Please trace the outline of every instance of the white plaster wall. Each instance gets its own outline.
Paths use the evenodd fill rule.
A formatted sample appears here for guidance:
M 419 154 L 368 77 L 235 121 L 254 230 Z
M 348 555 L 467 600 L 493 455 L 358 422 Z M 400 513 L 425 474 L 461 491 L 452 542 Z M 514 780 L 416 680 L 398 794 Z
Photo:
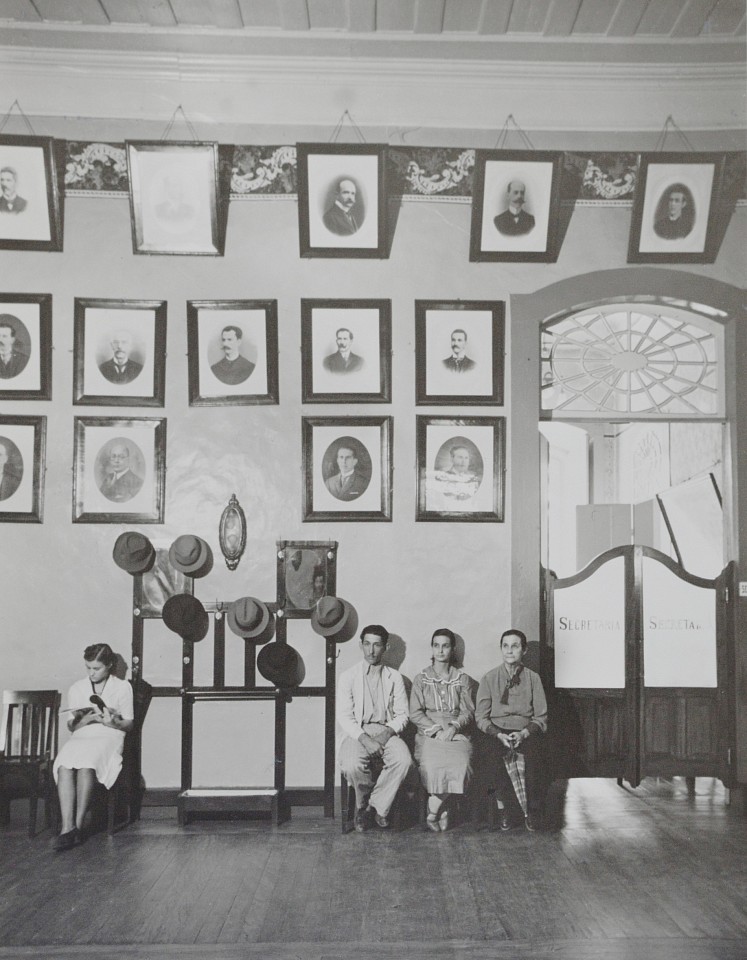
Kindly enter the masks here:
M 216 548 L 219 516 L 232 491 L 238 495 L 248 518 L 248 549 L 236 573 L 229 573 L 219 557 L 211 574 L 196 586 L 201 599 L 231 599 L 248 593 L 274 599 L 276 539 L 333 539 L 339 541 L 338 593 L 357 605 L 361 622 L 382 621 L 405 645 L 403 672 L 411 676 L 427 662 L 429 636 L 436 626 L 449 625 L 465 638 L 465 668 L 477 678 L 496 662 L 495 637 L 517 617 L 520 626 L 536 632 L 536 572 L 521 568 L 521 551 L 512 558 L 512 535 L 538 541 L 538 518 L 522 514 L 515 530 L 510 519 L 517 475 L 521 478 L 519 496 L 528 504 L 522 460 L 536 459 L 536 398 L 521 387 L 521 410 L 512 406 L 511 363 L 507 363 L 506 408 L 414 407 L 414 299 L 424 298 L 508 299 L 583 272 L 625 266 L 630 209 L 577 208 L 557 264 L 468 264 L 470 205 L 428 202 L 403 204 L 389 261 L 299 260 L 296 203 L 289 200 L 232 203 L 224 259 L 133 256 L 127 200 L 73 198 L 67 201 L 64 253 L 2 252 L 3 290 L 53 293 L 53 402 L 3 402 L 2 413 L 45 414 L 49 420 L 44 524 L 3 524 L 0 530 L 0 591 L 3 610 L 0 667 L 2 688 L 66 687 L 81 675 L 83 647 L 103 639 L 127 655 L 130 636 L 131 580 L 110 560 L 113 541 L 126 526 L 71 523 L 73 420 L 74 415 L 124 416 L 124 409 L 72 406 L 73 297 L 160 298 L 168 301 L 166 408 L 131 411 L 136 415 L 163 415 L 168 419 L 166 521 L 140 529 L 166 544 L 185 531 L 200 534 Z M 452 413 L 507 415 L 508 421 L 507 521 L 503 524 L 415 523 L 415 415 Z M 280 406 L 188 408 L 185 304 L 187 299 L 276 298 L 279 304 Z M 301 519 L 301 416 L 391 414 L 394 418 L 394 506 L 392 523 L 303 523 Z M 300 297 L 391 297 L 393 308 L 393 401 L 392 405 L 301 405 Z M 271 781 L 271 712 L 251 703 L 244 708 L 210 705 L 196 728 L 195 782 L 263 784 Z M 179 701 L 155 702 L 145 728 L 145 778 L 151 788 L 179 784 Z M 296 701 L 289 707 L 288 785 L 322 783 L 320 705 Z M 747 210 L 738 209 L 716 265 L 696 268 L 703 276 L 739 283 Z M 144 670 L 177 671 L 179 641 L 159 624 L 147 624 Z M 290 624 L 289 641 L 312 652 L 315 639 L 304 622 Z M 535 338 L 519 337 L 524 365 L 534 363 Z M 339 670 L 356 661 L 355 642 L 340 647 Z M 229 635 L 229 663 L 240 662 L 240 642 Z M 209 639 L 199 646 L 198 667 L 208 652 Z M 508 356 L 516 337 L 508 323 Z

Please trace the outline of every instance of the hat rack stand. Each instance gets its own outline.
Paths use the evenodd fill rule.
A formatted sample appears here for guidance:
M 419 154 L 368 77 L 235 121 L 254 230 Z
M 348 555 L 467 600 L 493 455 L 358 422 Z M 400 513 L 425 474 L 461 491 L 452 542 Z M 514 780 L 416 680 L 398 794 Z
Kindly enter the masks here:
M 242 685 L 226 685 L 226 615 L 233 600 L 214 600 L 201 603 L 213 622 L 212 684 L 196 685 L 194 681 L 194 639 L 182 638 L 182 674 L 180 686 L 153 686 L 153 697 L 179 697 L 181 701 L 181 786 L 176 798 L 179 825 L 185 825 L 192 816 L 238 815 L 269 813 L 274 826 L 290 820 L 292 805 L 323 805 L 325 817 L 334 817 L 335 775 L 335 720 L 336 644 L 334 640 L 314 635 L 320 644 L 324 643 L 325 681 L 323 686 L 277 686 L 257 685 L 257 646 L 263 645 L 236 636 L 235 641 L 244 643 L 244 676 Z M 274 701 L 274 782 L 272 786 L 250 787 L 193 787 L 194 709 L 196 702 L 228 702 Z M 297 697 L 325 699 L 323 787 L 286 789 L 287 704 Z M 300 542 L 277 541 L 277 600 L 265 604 L 275 617 L 275 638 L 267 643 L 288 643 L 288 619 L 310 620 L 312 609 L 298 609 L 287 596 L 283 568 L 287 552 L 302 547 L 323 551 L 326 563 L 325 595 L 334 596 L 336 591 L 337 542 Z M 145 619 L 163 619 L 157 614 L 144 612 L 143 574 L 134 574 L 133 578 L 132 679 L 144 677 Z M 183 592 L 194 595 L 195 579 L 187 576 Z M 164 551 L 158 550 L 159 563 L 168 562 Z

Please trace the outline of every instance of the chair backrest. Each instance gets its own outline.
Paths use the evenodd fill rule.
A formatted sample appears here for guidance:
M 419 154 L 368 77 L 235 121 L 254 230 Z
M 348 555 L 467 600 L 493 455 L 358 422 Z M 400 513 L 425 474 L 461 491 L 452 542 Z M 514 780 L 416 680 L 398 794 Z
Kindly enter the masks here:
M 51 759 L 56 756 L 58 744 L 58 718 L 61 702 L 61 693 L 55 690 L 11 691 L 5 690 L 3 694 L 2 726 L 0 730 L 0 748 L 4 753 L 4 759 L 17 759 L 28 760 Z

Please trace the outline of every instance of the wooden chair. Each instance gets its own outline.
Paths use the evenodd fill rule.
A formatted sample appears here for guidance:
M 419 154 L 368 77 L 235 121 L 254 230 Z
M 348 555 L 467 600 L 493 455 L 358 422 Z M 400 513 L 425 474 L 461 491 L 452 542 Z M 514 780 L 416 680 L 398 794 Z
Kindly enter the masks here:
M 10 818 L 11 783 L 19 781 L 27 788 L 29 802 L 29 837 L 35 836 L 38 798 L 44 797 L 46 826 L 51 827 L 56 798 L 52 769 L 58 746 L 58 717 L 62 696 L 57 690 L 38 690 L 34 691 L 3 691 L 2 727 L 0 731 L 0 821 L 8 826 Z
M 144 790 L 141 773 L 142 748 L 142 727 L 148 711 L 153 694 L 153 688 L 149 683 L 141 679 L 131 681 L 133 688 L 134 723 L 133 728 L 125 737 L 122 768 L 116 781 L 106 793 L 106 814 L 107 832 L 111 835 L 126 826 L 140 819 L 140 815 Z

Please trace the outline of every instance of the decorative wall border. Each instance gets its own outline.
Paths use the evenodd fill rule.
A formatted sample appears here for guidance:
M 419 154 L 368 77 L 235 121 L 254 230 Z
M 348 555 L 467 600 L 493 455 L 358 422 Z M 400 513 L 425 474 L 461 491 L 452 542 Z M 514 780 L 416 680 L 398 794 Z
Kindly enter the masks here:
M 471 199 L 475 150 L 466 148 L 392 146 L 388 151 L 388 194 L 406 199 L 467 201 Z M 612 152 L 586 153 L 564 152 L 560 190 L 561 202 L 598 201 L 607 203 L 632 200 L 637 182 L 639 155 L 633 152 Z M 296 145 L 233 145 L 230 200 L 262 198 L 295 198 L 297 193 Z M 93 195 L 116 196 L 127 193 L 129 188 L 124 143 L 66 141 L 65 193 L 72 195 Z M 736 200 L 747 199 L 747 158 L 743 152 L 725 152 L 725 194 Z

